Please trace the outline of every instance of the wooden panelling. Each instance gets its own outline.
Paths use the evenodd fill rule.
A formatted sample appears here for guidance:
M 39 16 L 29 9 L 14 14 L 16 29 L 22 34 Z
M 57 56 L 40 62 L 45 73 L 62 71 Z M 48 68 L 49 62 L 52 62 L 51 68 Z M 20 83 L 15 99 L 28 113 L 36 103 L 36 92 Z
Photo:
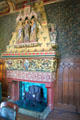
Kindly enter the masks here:
M 2 84 L 2 96 L 5 96 L 3 97 L 7 96 L 7 83 L 5 75 L 6 71 L 5 73 L 6 69 L 5 71 L 5 63 L 1 58 L 0 61 L 0 81 Z
M 69 71 L 68 67 L 64 67 L 62 77 L 63 75 L 63 96 L 62 100 L 63 98 L 63 103 L 67 103 L 68 101 L 68 69 Z
M 79 111 L 80 107 L 80 58 L 68 58 L 66 59 L 62 59 L 60 62 L 58 69 L 57 76 L 57 80 L 55 90 L 55 103 L 59 103 L 64 104 L 77 106 L 76 107 Z
M 0 62 L 0 82 L 2 79 L 2 64 Z

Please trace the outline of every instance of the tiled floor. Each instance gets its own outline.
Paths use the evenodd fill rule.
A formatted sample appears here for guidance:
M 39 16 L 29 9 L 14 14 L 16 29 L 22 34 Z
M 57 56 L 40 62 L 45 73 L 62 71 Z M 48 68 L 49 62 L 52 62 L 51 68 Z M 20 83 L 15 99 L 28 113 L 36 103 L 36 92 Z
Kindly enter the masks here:
M 80 120 L 80 114 L 75 112 L 74 108 L 70 106 L 68 107 L 67 108 L 65 104 L 64 106 L 56 106 L 52 112 L 50 113 L 46 119 L 47 120 Z M 18 114 L 18 120 L 38 120 L 40 119 L 29 117 L 31 116 L 25 116 L 21 114 Z

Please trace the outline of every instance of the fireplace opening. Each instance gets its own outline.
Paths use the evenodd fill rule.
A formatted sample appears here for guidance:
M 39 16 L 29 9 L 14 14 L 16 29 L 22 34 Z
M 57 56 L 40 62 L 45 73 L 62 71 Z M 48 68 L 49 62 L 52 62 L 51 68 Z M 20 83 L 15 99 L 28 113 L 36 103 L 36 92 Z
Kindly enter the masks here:
M 43 111 L 47 106 L 47 87 L 46 89 L 45 84 L 39 83 L 25 82 L 20 82 L 19 85 L 19 100 L 15 102 L 17 103 L 19 107 L 34 111 L 43 112 Z

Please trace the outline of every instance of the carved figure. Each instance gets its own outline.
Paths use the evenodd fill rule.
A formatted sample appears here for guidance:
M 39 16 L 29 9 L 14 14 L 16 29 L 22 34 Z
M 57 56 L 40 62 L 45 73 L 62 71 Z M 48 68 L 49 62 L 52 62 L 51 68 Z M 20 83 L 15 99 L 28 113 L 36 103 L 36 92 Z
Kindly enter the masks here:
M 25 18 L 25 19 L 24 32 L 24 43 L 29 42 L 30 36 L 30 26 L 28 17 Z
M 37 41 L 37 37 L 39 32 L 41 28 L 41 26 L 39 22 L 37 17 L 37 13 L 33 12 L 35 11 L 33 9 L 31 12 L 27 14 L 26 12 L 24 15 L 20 12 L 20 13 L 16 19 L 16 24 L 17 22 L 16 28 L 15 35 L 16 36 L 12 37 L 13 40 L 11 44 L 12 45 L 14 41 L 14 44 L 27 43 L 32 42 L 36 42 Z M 15 37 L 15 40 L 14 38 Z
M 51 25 L 49 29 L 50 36 L 51 42 L 51 43 L 56 44 L 56 41 L 57 33 L 55 29 L 54 25 Z
M 24 62 L 25 71 L 26 70 L 28 70 L 29 65 L 29 61 L 26 59 Z
M 31 19 L 30 23 L 31 21 L 30 26 L 30 42 L 36 42 L 37 38 L 37 25 L 34 15 L 33 17 L 32 15 Z
M 17 25 L 16 30 L 17 34 L 16 39 L 17 43 L 23 43 L 23 22 L 22 17 L 20 17 L 18 22 Z

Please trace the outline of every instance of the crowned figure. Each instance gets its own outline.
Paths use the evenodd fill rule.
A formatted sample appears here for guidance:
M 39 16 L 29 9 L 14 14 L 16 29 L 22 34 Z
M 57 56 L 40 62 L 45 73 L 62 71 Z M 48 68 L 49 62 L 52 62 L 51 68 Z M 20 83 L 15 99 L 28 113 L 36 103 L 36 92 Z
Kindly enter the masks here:
M 16 42 L 17 44 L 22 43 L 23 43 L 23 18 L 21 14 L 22 13 L 20 13 L 16 20 L 17 25 L 16 28 L 17 35 L 16 36 Z
M 27 15 L 24 20 L 24 43 L 25 43 L 29 42 L 30 38 L 30 23 L 28 15 Z
M 32 9 L 32 12 L 30 14 L 30 42 L 36 42 L 37 40 L 37 15 Z

